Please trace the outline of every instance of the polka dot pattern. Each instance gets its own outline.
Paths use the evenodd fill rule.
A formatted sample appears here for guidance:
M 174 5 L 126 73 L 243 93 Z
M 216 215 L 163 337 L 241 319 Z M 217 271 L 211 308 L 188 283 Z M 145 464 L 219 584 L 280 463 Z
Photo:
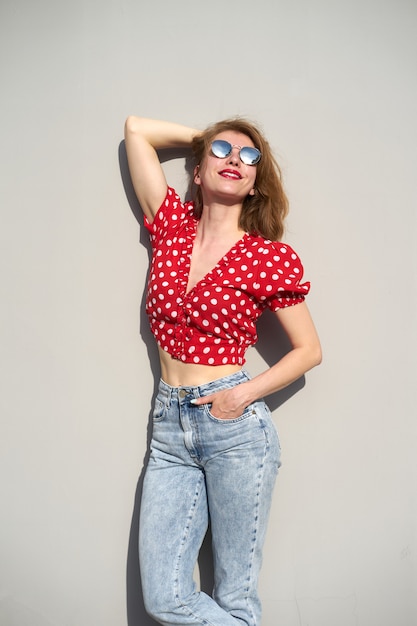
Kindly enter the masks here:
M 172 188 L 168 188 L 166 197 L 151 225 L 145 217 L 145 225 L 149 231 L 153 250 L 148 286 L 146 308 L 152 332 L 161 348 L 183 362 L 213 365 L 228 364 L 244 365 L 246 349 L 257 341 L 256 321 L 267 306 L 273 311 L 302 302 L 310 287 L 310 282 L 301 283 L 303 268 L 299 258 L 288 244 L 274 242 L 246 233 L 203 279 L 187 293 L 187 285 L 194 239 L 196 234 L 197 222 L 193 214 L 193 202 L 183 203 Z

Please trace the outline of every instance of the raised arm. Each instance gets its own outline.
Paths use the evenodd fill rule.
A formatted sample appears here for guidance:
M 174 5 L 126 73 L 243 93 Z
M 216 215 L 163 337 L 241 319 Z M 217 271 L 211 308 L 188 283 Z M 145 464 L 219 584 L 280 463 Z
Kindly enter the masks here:
M 190 147 L 193 136 L 200 132 L 195 129 L 169 122 L 150 119 L 134 116 L 128 116 L 125 125 L 125 142 L 130 173 L 135 191 L 144 213 L 151 223 L 166 194 L 167 182 L 156 151 L 160 149 L 169 148 Z

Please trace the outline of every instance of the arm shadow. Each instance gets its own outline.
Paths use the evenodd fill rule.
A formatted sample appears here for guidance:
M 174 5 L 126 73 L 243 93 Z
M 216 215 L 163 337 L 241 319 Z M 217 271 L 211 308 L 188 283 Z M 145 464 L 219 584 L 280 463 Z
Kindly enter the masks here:
M 285 332 L 274 313 L 268 309 L 264 311 L 257 324 L 258 340 L 255 348 L 269 367 L 271 367 L 275 364 L 292 349 L 292 347 Z M 276 410 L 298 392 L 305 386 L 305 377 L 304 375 L 283 389 L 267 396 L 266 400 L 269 407 L 272 412 Z
M 143 600 L 138 553 L 138 541 L 141 497 L 146 466 L 149 460 L 152 431 L 152 408 L 148 415 L 147 426 L 147 445 L 135 493 L 127 553 L 126 582 L 127 620 L 128 626 L 158 626 L 156 622 L 146 613 Z M 267 310 L 262 315 L 257 325 L 258 337 L 256 349 L 268 366 L 272 366 L 291 349 L 288 339 L 274 314 Z M 129 206 L 139 226 L 139 242 L 146 248 L 150 263 L 151 257 L 151 248 L 147 231 L 143 224 L 143 214 L 135 193 L 129 171 L 124 140 L 119 145 L 119 164 L 122 182 Z M 139 333 L 146 347 L 154 382 L 151 406 L 152 407 L 157 393 L 160 374 L 159 360 L 157 347 L 150 330 L 145 308 L 146 290 L 144 290 L 141 302 L 139 316 Z M 209 529 L 202 545 L 198 561 L 201 590 L 211 596 L 214 582 L 211 534 Z M 185 196 L 186 200 L 191 199 L 194 163 L 187 150 L 175 150 L 171 149 L 159 152 L 160 163 L 180 158 L 185 159 L 185 168 L 190 181 Z M 271 411 L 275 410 L 305 386 L 305 379 L 302 377 L 284 389 L 268 396 L 267 401 Z

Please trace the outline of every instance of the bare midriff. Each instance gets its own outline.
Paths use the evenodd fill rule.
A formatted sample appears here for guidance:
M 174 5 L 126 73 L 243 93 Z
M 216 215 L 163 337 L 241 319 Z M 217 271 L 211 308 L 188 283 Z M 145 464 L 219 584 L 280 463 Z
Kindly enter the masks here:
M 174 358 L 167 352 L 159 348 L 159 352 L 161 367 L 161 376 L 164 382 L 173 387 L 186 387 L 197 386 L 219 379 L 237 372 L 243 369 L 241 365 L 228 364 L 215 366 L 190 363 L 185 363 Z

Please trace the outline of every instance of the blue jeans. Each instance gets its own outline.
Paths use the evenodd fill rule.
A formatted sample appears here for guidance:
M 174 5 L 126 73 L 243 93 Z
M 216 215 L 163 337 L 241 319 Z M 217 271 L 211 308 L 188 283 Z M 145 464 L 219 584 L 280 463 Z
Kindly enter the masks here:
M 250 379 L 244 370 L 198 387 L 172 387 L 161 380 L 154 408 L 151 453 L 144 480 L 141 508 L 139 543 L 141 574 L 145 608 L 154 619 L 165 626 L 179 625 L 236 626 L 259 626 L 261 607 L 257 591 L 258 578 L 273 488 L 280 463 L 280 448 L 277 434 L 269 410 L 263 401 L 258 401 L 247 407 L 239 418 L 221 421 L 210 413 L 210 404 L 194 406 L 189 401 L 238 384 Z M 193 578 L 194 569 L 209 522 L 212 536 L 214 573 L 214 588 L 212 597 L 198 590 Z

